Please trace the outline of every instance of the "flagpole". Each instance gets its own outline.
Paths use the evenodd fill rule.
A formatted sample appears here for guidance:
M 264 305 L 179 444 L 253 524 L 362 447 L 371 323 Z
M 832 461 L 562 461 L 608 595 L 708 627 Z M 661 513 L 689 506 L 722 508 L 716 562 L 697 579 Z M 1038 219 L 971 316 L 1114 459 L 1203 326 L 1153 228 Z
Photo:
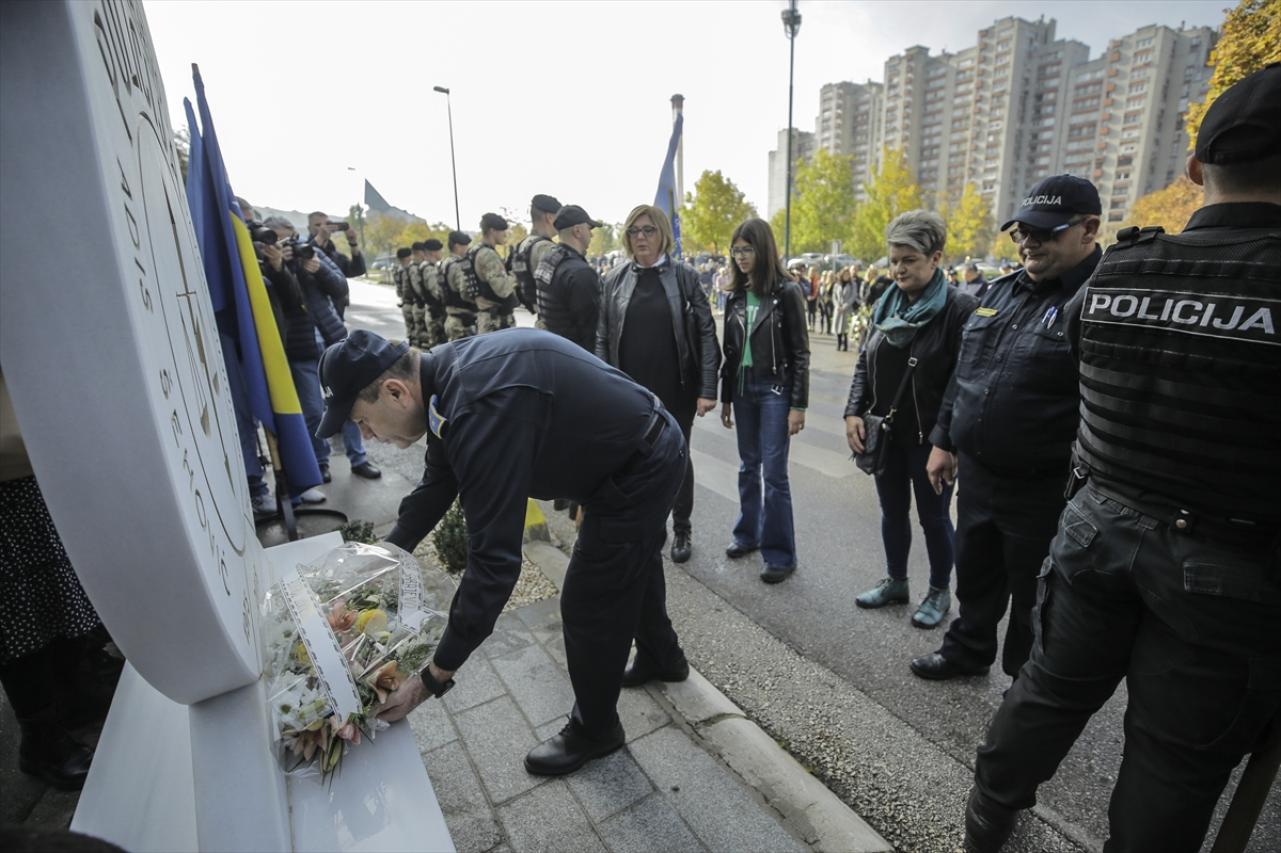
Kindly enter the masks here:
M 678 141 L 675 166 L 676 172 L 675 198 L 673 202 L 673 210 L 677 209 L 684 201 L 683 174 L 683 131 Z M 674 124 L 683 112 L 684 97 L 680 94 L 673 94 L 671 98 Z

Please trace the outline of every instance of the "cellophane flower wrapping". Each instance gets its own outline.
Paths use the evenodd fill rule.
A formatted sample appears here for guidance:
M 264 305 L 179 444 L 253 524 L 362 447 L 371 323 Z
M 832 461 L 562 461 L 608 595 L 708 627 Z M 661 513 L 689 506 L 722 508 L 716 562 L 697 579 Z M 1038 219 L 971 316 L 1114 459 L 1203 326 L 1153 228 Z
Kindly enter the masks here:
M 388 725 L 376 717 L 393 691 L 406 679 L 413 678 L 427 665 L 447 622 L 426 597 L 418 564 L 411 554 L 386 543 L 375 545 L 345 543 L 316 562 L 291 568 L 268 592 L 264 606 L 266 672 L 275 754 L 286 773 L 328 777 L 340 768 L 344 752 Z

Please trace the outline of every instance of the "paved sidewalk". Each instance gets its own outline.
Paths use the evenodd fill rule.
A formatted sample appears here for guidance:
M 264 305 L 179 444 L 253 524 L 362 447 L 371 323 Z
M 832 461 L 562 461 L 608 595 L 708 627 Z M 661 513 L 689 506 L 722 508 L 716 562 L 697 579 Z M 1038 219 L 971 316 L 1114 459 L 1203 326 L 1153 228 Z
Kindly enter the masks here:
M 618 710 L 627 734 L 627 747 L 565 778 L 534 777 L 523 770 L 523 757 L 532 746 L 559 731 L 574 700 L 566 671 L 558 599 L 547 599 L 503 614 L 494 633 L 459 672 L 458 686 L 441 700 L 424 702 L 409 719 L 459 853 L 555 851 L 801 851 L 809 847 L 789 831 L 780 815 L 687 732 L 682 719 L 656 688 L 624 690 Z

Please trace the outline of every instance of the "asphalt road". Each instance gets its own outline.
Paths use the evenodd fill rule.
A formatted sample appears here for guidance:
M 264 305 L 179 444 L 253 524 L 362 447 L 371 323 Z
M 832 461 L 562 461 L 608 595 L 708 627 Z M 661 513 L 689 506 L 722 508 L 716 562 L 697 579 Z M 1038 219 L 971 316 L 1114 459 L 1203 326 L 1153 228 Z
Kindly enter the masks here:
M 879 509 L 872 480 L 854 467 L 845 444 L 842 413 L 856 354 L 836 352 L 831 336 L 814 336 L 811 393 L 806 429 L 792 442 L 790 468 L 798 546 L 798 572 L 776 588 L 761 583 L 755 560 L 729 561 L 723 555 L 737 512 L 737 453 L 733 436 L 714 415 L 696 421 L 691 451 L 695 466 L 694 557 L 681 568 L 715 595 L 808 660 L 822 665 L 954 760 L 972 768 L 974 752 L 1010 680 L 996 669 L 986 677 L 941 684 L 917 680 L 908 669 L 909 658 L 938 648 L 944 628 L 925 632 L 909 625 L 914 604 L 867 612 L 855 608 L 852 598 L 884 576 L 884 565 L 879 530 Z M 1125 685 L 1091 721 L 1053 779 L 1040 791 L 1041 816 L 1090 848 L 1100 849 L 1107 834 L 1108 799 L 1122 757 Z M 368 328 L 388 336 L 404 335 L 392 288 L 355 282 L 347 320 L 349 328 Z M 1257 852 L 1281 850 L 1281 793 L 1275 785 L 1248 850 Z M 915 601 L 925 593 L 927 572 L 920 530 L 914 527 L 915 541 L 909 571 Z M 533 322 L 523 309 L 517 313 L 522 326 Z

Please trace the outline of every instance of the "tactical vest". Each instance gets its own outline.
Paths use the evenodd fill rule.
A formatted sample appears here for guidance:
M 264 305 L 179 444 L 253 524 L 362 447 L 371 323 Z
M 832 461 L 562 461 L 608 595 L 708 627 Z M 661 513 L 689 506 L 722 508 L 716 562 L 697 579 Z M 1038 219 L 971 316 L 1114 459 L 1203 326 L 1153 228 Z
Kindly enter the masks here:
M 1262 229 L 1213 228 L 1166 236 L 1159 228 L 1122 230 L 1084 289 L 1080 322 L 1081 417 L 1076 457 L 1095 476 L 1130 494 L 1141 494 L 1210 516 L 1281 525 L 1281 456 L 1276 449 L 1281 430 L 1281 273 L 1281 235 Z
M 426 260 L 419 264 L 419 277 L 422 284 L 422 303 L 435 313 L 443 310 L 445 304 L 436 289 L 432 288 L 432 281 L 436 282 L 438 287 L 439 264 Z
M 523 304 L 532 305 L 536 303 L 536 297 L 537 289 L 534 276 L 535 272 L 530 266 L 533 248 L 540 242 L 550 242 L 550 238 L 536 234 L 528 237 L 510 254 L 507 260 L 507 270 L 514 275 L 517 281 L 517 291 Z
M 462 262 L 462 258 L 452 255 L 441 264 L 440 273 L 441 289 L 444 303 L 447 308 L 463 309 L 472 312 L 476 310 L 474 299 L 469 299 L 455 290 L 448 277 L 452 267 Z
M 475 259 L 481 250 L 488 248 L 493 252 L 493 248 L 482 243 L 469 249 L 464 258 L 460 259 L 459 263 L 464 264 L 463 271 L 469 289 L 475 289 L 471 294 L 472 299 L 479 297 L 496 304 L 496 308 L 490 310 L 508 312 L 513 311 L 517 303 L 515 295 L 507 297 L 500 297 L 493 290 L 489 283 L 480 278 L 475 269 Z
M 549 290 L 559 265 L 570 256 L 571 251 L 563 245 L 558 245 L 545 254 L 533 275 L 537 291 L 537 307 L 539 316 L 549 330 L 560 332 L 568 321 L 563 300 L 557 301 Z
M 397 298 L 404 301 L 404 279 L 405 267 L 398 266 L 393 269 L 392 277 Z

